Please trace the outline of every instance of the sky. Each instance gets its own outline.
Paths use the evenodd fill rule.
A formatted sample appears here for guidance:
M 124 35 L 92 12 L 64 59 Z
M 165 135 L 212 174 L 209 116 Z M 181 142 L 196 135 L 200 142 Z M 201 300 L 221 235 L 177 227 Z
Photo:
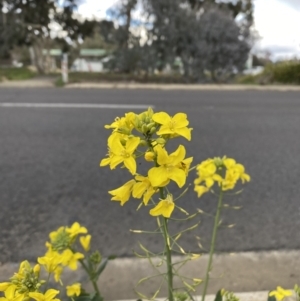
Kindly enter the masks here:
M 254 12 L 255 28 L 258 32 L 260 37 L 253 50 L 254 52 L 269 51 L 273 60 L 289 58 L 296 56 L 300 57 L 300 0 L 254 0 Z M 79 8 L 79 13 L 88 18 L 96 17 L 100 19 L 103 19 L 107 17 L 107 10 L 120 1 L 117 0 L 86 0 Z

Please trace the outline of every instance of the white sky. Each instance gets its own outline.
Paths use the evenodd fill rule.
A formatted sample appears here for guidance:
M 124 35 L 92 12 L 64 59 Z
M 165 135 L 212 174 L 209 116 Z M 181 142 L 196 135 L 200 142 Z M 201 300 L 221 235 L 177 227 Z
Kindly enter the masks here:
M 291 57 L 296 55 L 300 57 L 300 0 L 254 0 L 255 9 L 254 12 L 255 27 L 261 37 L 255 48 L 258 49 L 269 50 L 272 54 L 272 58 L 284 58 Z M 105 18 L 107 9 L 120 1 L 116 0 L 87 0 L 79 8 L 79 13 L 89 18 L 94 17 L 101 18 Z

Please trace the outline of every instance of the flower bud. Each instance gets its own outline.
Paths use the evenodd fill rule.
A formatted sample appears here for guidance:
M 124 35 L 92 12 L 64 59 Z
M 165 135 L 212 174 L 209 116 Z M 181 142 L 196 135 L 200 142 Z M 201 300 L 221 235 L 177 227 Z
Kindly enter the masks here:
M 142 128 L 142 132 L 145 133 L 149 132 L 148 131 L 147 125 L 145 124 L 143 124 Z
M 163 138 L 157 138 L 156 141 L 158 144 L 162 144 L 162 145 L 166 143 L 166 140 Z
M 118 131 L 118 132 L 122 134 L 129 135 L 131 134 L 131 130 L 125 127 L 121 127 L 123 128 L 119 128 Z
M 155 154 L 153 152 L 149 151 L 147 152 L 146 152 L 144 156 L 145 160 L 150 162 L 153 161 L 154 161 Z
M 38 264 L 36 264 L 33 269 L 35 275 L 38 276 L 40 272 L 40 265 Z
M 153 122 L 152 122 L 147 125 L 147 129 L 150 131 L 152 127 L 155 127 L 155 123 Z
M 149 132 L 151 135 L 155 133 L 156 131 L 156 127 L 152 127 Z
M 141 139 L 139 143 L 139 146 L 147 146 L 147 142 L 148 141 Z

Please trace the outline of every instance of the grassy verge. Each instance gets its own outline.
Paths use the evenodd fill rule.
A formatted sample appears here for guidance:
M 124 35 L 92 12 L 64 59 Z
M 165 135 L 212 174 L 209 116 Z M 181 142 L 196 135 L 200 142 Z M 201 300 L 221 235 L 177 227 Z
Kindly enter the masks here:
M 180 75 L 151 75 L 147 76 L 143 75 L 125 74 L 109 73 L 97 73 L 75 72 L 69 72 L 69 83 L 92 82 L 127 82 L 150 83 L 163 83 L 161 84 L 170 83 L 183 83 L 192 82 L 188 79 L 187 79 Z
M 286 62 L 281 62 L 269 64 L 265 66 L 265 68 L 263 72 L 257 75 L 243 75 L 236 78 L 236 83 L 241 84 L 255 84 L 262 85 L 279 84 L 300 85 L 300 61 L 284 61 Z
M 37 74 L 35 72 L 31 71 L 25 67 L 21 67 L 23 68 L 0 68 L 0 81 L 9 80 L 24 80 L 32 78 Z

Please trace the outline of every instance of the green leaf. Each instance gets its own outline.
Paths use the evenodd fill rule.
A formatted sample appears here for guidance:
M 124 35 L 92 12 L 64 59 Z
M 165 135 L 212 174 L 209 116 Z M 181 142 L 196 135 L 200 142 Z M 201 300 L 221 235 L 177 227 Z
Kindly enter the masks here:
M 275 296 L 269 296 L 270 292 L 268 293 L 268 297 L 267 301 L 276 301 L 276 300 Z
M 102 297 L 97 293 L 95 293 L 95 294 L 91 301 L 103 301 L 103 297 Z
M 92 296 L 91 296 L 88 294 L 84 295 L 76 296 L 74 296 L 70 299 L 73 299 L 75 301 L 90 301 L 92 300 Z
M 214 301 L 222 301 L 223 297 L 222 299 L 222 295 L 221 291 L 223 290 L 219 290 L 217 293 Z

